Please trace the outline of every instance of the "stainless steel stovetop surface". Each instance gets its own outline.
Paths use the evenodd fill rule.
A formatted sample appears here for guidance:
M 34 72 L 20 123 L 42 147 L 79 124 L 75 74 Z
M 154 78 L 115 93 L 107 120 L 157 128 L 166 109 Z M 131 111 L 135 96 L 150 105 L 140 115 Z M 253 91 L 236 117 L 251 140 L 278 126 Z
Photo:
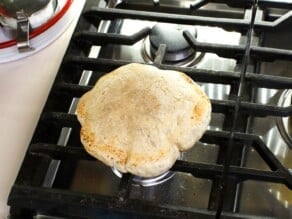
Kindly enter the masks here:
M 130 198 L 148 200 L 157 203 L 157 205 L 167 205 L 182 206 L 186 208 L 207 208 L 208 204 L 212 181 L 196 178 L 190 174 L 176 173 L 170 180 L 159 185 L 148 187 L 133 185 L 131 191 Z M 243 182 L 239 208 L 239 212 L 249 215 L 253 214 L 270 217 L 285 218 L 292 218 L 292 192 L 284 186 L 275 184 L 252 181 Z M 120 180 L 109 168 L 98 162 L 98 165 L 92 162 L 86 161 L 80 161 L 76 171 L 75 177 L 71 186 L 71 190 L 86 192 L 92 192 L 100 194 L 113 195 L 117 192 Z M 280 134 L 277 125 L 277 120 L 273 117 L 268 117 L 264 118 L 252 118 L 247 132 L 259 135 L 269 148 L 286 167 L 292 169 L 292 152 Z M 220 28 L 196 26 L 198 33 L 198 41 L 205 42 L 234 45 L 245 44 L 245 37 L 236 32 L 229 32 Z M 112 52 L 110 58 L 120 60 L 125 60 L 133 62 L 149 62 L 145 58 L 142 51 L 147 39 L 143 39 L 132 46 L 111 46 Z M 216 163 L 218 151 L 218 146 L 198 142 L 192 149 L 184 153 L 182 160 L 210 163 Z M 235 71 L 239 68 L 236 64 L 236 60 L 221 58 L 214 54 L 206 53 L 197 65 L 191 66 L 200 69 L 231 71 Z M 265 104 L 277 105 L 280 104 L 279 100 L 284 91 L 257 88 L 254 92 L 254 101 Z M 261 74 L 275 74 L 281 76 L 291 77 L 291 62 L 275 62 L 273 63 L 262 63 L 261 70 Z M 200 84 L 207 94 L 212 99 L 227 99 L 230 91 L 230 86 L 217 84 L 205 83 Z M 137 32 L 145 27 L 151 27 L 156 24 L 152 22 L 125 19 L 122 24 L 119 33 L 126 35 L 130 35 Z M 267 167 L 255 150 L 247 150 L 247 157 L 246 162 L 242 165 L 258 169 L 267 169 Z M 211 123 L 208 129 L 218 130 L 222 130 L 225 115 L 213 113 Z M 267 37 L 266 46 L 287 48 L 287 45 L 291 47 L 291 43 L 286 42 L 272 41 L 273 36 Z M 194 1 L 159 1 L 163 4 L 170 4 L 182 6 L 187 6 Z M 101 24 L 100 31 L 107 32 L 110 23 L 106 21 Z M 100 47 L 93 47 L 91 55 L 95 57 L 99 55 Z M 226 6 L 212 4 L 211 7 L 218 7 L 218 11 Z M 110 1 L 109 5 L 116 5 L 122 1 Z M 253 42 L 258 42 L 256 34 Z M 86 72 L 86 77 L 90 77 L 90 73 Z M 287 39 L 291 39 L 287 35 Z
M 131 189 L 130 198 L 150 201 L 158 206 L 177 206 L 187 209 L 192 208 L 207 209 L 212 183 L 213 181 L 197 178 L 190 174 L 178 172 L 171 179 L 158 185 L 145 187 L 133 184 Z M 283 185 L 254 181 L 245 181 L 237 188 L 241 195 L 238 205 L 240 213 L 248 215 L 258 215 L 263 217 L 282 218 L 292 218 L 292 192 Z M 121 179 L 115 175 L 111 169 L 100 162 L 84 161 L 79 161 L 70 189 L 76 191 L 116 196 Z M 292 151 L 280 133 L 278 126 L 282 122 L 273 117 L 265 117 L 261 118 L 251 118 L 246 132 L 259 135 L 268 147 L 287 168 L 292 169 Z M 217 27 L 195 26 L 198 35 L 197 41 L 233 45 L 246 45 L 246 37 L 237 32 L 230 32 Z M 107 59 L 124 60 L 132 62 L 149 63 L 149 58 L 145 57 L 149 51 L 149 43 L 146 38 L 131 46 L 111 46 L 111 56 L 105 55 Z M 182 155 L 181 160 L 216 164 L 219 146 L 215 144 L 208 144 L 197 142 L 194 147 Z M 236 71 L 240 68 L 234 59 L 219 58 L 216 54 L 199 54 L 200 58 L 196 64 L 188 67 L 218 71 Z M 256 103 L 291 106 L 291 101 L 281 101 L 284 95 L 291 97 L 291 90 L 287 91 L 255 88 L 253 92 L 253 99 Z M 265 62 L 260 65 L 260 74 L 268 74 L 291 77 L 292 62 L 276 61 L 271 63 Z M 154 27 L 155 22 L 126 19 L 117 22 L 120 35 L 130 35 L 137 32 L 145 27 Z M 211 99 L 227 100 L 231 89 L 229 85 L 206 83 L 199 83 Z M 279 39 L 277 33 L 271 33 L 266 36 L 265 46 L 292 49 L 289 39 L 291 39 L 292 31 L 282 31 Z M 267 166 L 260 156 L 252 149 L 246 149 L 246 161 L 242 163 L 243 166 L 257 169 L 268 170 Z M 213 113 L 211 122 L 209 130 L 222 130 L 225 118 L 224 114 Z M 193 1 L 161 0 L 159 4 L 174 7 L 188 8 Z M 103 57 L 102 48 L 95 45 L 91 50 L 90 57 Z M 209 8 L 203 8 L 203 12 L 214 8 L 218 11 L 224 11 L 227 6 L 222 4 L 210 4 Z M 79 84 L 86 85 L 89 81 L 92 73 L 85 70 Z M 100 32 L 108 32 L 111 22 L 103 20 L 99 28 Z M 70 130 L 63 129 L 63 136 L 59 139 L 65 146 Z M 232 16 L 241 17 L 244 11 L 239 9 L 232 9 Z M 108 3 L 110 7 L 118 6 L 121 0 L 113 0 Z M 255 34 L 252 41 L 256 46 L 260 40 Z M 73 113 L 77 101 L 75 98 L 70 113 Z M 173 25 L 177 28 L 194 28 L 194 26 L 181 26 Z M 284 117 L 284 124 L 289 127 L 289 119 Z M 100 7 L 105 7 L 105 3 L 101 0 Z M 147 5 L 153 1 L 143 1 Z M 48 218 L 40 215 L 36 218 Z M 248 10 L 245 16 L 249 19 Z M 127 2 L 135 3 L 135 1 L 129 0 Z M 142 51 L 146 46 L 146 53 Z

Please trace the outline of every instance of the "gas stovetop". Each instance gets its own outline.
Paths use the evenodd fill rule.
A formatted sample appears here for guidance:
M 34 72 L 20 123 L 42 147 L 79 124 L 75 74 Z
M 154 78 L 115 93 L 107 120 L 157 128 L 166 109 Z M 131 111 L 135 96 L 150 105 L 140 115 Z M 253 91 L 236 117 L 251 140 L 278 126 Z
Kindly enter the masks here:
M 8 203 L 11 207 L 12 219 L 26 215 L 29 219 L 34 215 L 42 215 L 83 218 L 109 217 L 126 218 L 156 217 L 209 218 L 253 218 L 257 217 L 288 218 L 292 217 L 291 132 L 291 120 L 292 74 L 290 70 L 292 58 L 291 38 L 292 4 L 288 1 L 254 0 L 150 1 L 87 1 L 87 2 L 36 128 L 25 158 L 9 197 Z M 101 76 L 118 67 L 132 62 L 145 63 L 163 69 L 178 70 L 187 74 L 202 86 L 212 103 L 212 120 L 208 129 L 200 141 L 190 150 L 182 154 L 169 173 L 157 178 L 143 179 L 127 174 L 121 174 L 89 156 L 85 151 L 80 141 L 80 126 L 75 115 L 76 104 L 80 96 L 90 89 Z

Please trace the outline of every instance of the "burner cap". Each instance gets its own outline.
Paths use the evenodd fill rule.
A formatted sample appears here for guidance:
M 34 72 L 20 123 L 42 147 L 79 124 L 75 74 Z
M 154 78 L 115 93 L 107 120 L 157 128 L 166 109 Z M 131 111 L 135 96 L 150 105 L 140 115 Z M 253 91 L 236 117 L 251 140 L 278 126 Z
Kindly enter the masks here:
M 197 32 L 195 28 L 192 27 L 174 24 L 163 24 L 159 23 L 159 24 L 154 25 L 151 31 L 149 36 L 151 48 L 151 55 L 154 56 L 160 44 L 166 44 L 167 47 L 164 61 L 169 62 L 180 62 L 190 57 L 195 55 L 195 52 L 190 46 L 183 36 L 183 31 L 187 29 L 195 37 L 197 36 Z

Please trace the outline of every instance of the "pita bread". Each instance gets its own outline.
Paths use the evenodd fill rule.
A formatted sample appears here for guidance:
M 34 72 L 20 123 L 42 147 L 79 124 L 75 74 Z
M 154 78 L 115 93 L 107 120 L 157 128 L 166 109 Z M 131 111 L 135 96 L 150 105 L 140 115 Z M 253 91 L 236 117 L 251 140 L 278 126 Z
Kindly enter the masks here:
M 102 162 L 123 172 L 129 172 L 140 177 L 152 177 L 160 175 L 171 168 L 182 151 L 189 149 L 200 139 L 209 124 L 211 115 L 211 105 L 209 99 L 201 89 L 193 80 L 183 73 L 175 71 L 161 70 L 153 66 L 133 63 L 123 66 L 100 78 L 92 89 L 80 98 L 77 108 L 77 117 L 81 124 L 81 140 L 87 152 Z

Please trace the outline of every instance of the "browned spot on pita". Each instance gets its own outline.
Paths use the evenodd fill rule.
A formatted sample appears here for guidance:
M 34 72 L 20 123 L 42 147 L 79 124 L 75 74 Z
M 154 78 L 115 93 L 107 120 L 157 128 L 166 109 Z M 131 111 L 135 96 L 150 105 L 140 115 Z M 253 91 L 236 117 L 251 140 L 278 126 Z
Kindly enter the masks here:
M 97 148 L 109 158 L 113 160 L 113 159 L 117 160 L 116 162 L 121 165 L 124 166 L 126 162 L 127 156 L 127 152 L 124 150 L 118 149 L 116 146 L 108 144 L 104 144 L 106 145 L 97 145 Z
M 203 110 L 201 106 L 199 105 L 201 104 L 198 104 L 194 106 L 193 113 L 193 118 L 197 121 L 195 122 L 199 122 L 201 121 L 203 112 L 201 111 Z
M 79 103 L 76 111 L 77 114 L 83 117 L 85 113 L 85 105 L 82 101 L 82 103 Z
M 115 145 L 111 144 L 99 144 L 95 142 L 94 141 L 94 134 L 87 125 L 85 127 L 81 129 L 81 137 L 82 141 L 86 143 L 84 146 L 85 146 L 85 148 L 89 153 L 94 155 L 96 153 L 96 149 L 100 153 L 104 154 L 104 156 L 111 160 L 116 160 L 117 163 L 124 166 L 127 158 L 127 152 L 123 150 L 117 148 Z
M 94 133 L 89 129 L 90 128 L 86 125 L 81 128 L 80 136 L 81 134 L 81 140 L 84 142 L 86 142 L 86 147 L 89 149 L 93 147 L 94 145 Z

